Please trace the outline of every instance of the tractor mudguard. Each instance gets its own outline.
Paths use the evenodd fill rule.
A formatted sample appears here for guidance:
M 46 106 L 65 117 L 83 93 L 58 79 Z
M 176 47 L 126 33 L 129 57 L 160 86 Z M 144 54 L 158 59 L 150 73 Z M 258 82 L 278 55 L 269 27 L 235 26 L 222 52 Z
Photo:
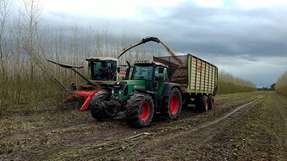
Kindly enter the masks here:
M 165 96 L 169 96 L 169 92 L 172 88 L 176 87 L 176 88 L 180 89 L 180 85 L 176 83 L 168 83 L 170 82 L 166 83 L 165 82 L 163 94 L 161 95 Z

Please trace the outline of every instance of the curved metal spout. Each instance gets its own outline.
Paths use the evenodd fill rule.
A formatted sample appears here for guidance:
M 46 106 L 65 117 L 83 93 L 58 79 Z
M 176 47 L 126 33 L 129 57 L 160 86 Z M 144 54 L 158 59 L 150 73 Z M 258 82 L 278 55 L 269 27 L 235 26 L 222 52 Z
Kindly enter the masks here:
M 137 42 L 136 43 L 131 45 L 128 47 L 123 49 L 118 57 L 118 59 L 121 59 L 119 58 L 125 54 L 125 53 L 133 48 L 137 47 L 138 46 L 146 43 L 152 41 L 150 42 L 155 42 L 161 44 L 168 52 L 179 64 L 183 64 L 183 62 L 179 59 L 177 58 L 175 53 L 164 43 L 158 38 L 156 37 L 146 37 L 148 38 L 143 38 L 141 41 Z

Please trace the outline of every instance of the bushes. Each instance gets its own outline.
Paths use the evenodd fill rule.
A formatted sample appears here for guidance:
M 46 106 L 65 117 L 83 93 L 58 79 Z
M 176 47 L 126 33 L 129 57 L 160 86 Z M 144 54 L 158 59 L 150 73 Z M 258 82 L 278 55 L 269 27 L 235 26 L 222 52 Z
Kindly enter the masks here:
M 287 72 L 285 72 L 278 80 L 276 84 L 275 89 L 277 92 L 286 96 L 287 96 Z
M 218 93 L 219 94 L 235 93 L 240 92 L 249 92 L 254 91 L 256 90 L 256 86 L 252 83 L 248 81 L 243 80 L 235 77 L 227 73 L 221 72 L 219 74 L 219 79 L 218 86 L 219 84 Z

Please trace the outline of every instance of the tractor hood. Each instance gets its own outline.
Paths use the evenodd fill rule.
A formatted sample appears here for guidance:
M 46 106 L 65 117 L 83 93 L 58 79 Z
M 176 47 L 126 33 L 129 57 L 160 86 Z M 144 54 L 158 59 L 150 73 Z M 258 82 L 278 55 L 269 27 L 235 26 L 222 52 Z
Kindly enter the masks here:
M 133 90 L 145 90 L 146 88 L 146 80 L 125 80 L 121 82 L 125 83 L 128 87 L 135 89 Z

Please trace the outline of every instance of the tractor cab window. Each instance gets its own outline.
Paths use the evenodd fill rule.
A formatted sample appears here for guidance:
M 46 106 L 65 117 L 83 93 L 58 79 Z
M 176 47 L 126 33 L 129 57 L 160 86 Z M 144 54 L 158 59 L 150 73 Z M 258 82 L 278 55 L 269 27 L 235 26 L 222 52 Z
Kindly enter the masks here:
M 117 65 L 116 61 L 93 61 L 91 64 L 91 74 L 92 80 L 116 80 L 117 72 Z
M 135 80 L 152 80 L 153 74 L 153 66 L 151 66 L 135 65 L 133 69 L 132 79 Z
M 158 81 L 164 81 L 168 80 L 167 73 L 167 68 L 166 67 L 158 66 L 155 68 L 155 79 Z

